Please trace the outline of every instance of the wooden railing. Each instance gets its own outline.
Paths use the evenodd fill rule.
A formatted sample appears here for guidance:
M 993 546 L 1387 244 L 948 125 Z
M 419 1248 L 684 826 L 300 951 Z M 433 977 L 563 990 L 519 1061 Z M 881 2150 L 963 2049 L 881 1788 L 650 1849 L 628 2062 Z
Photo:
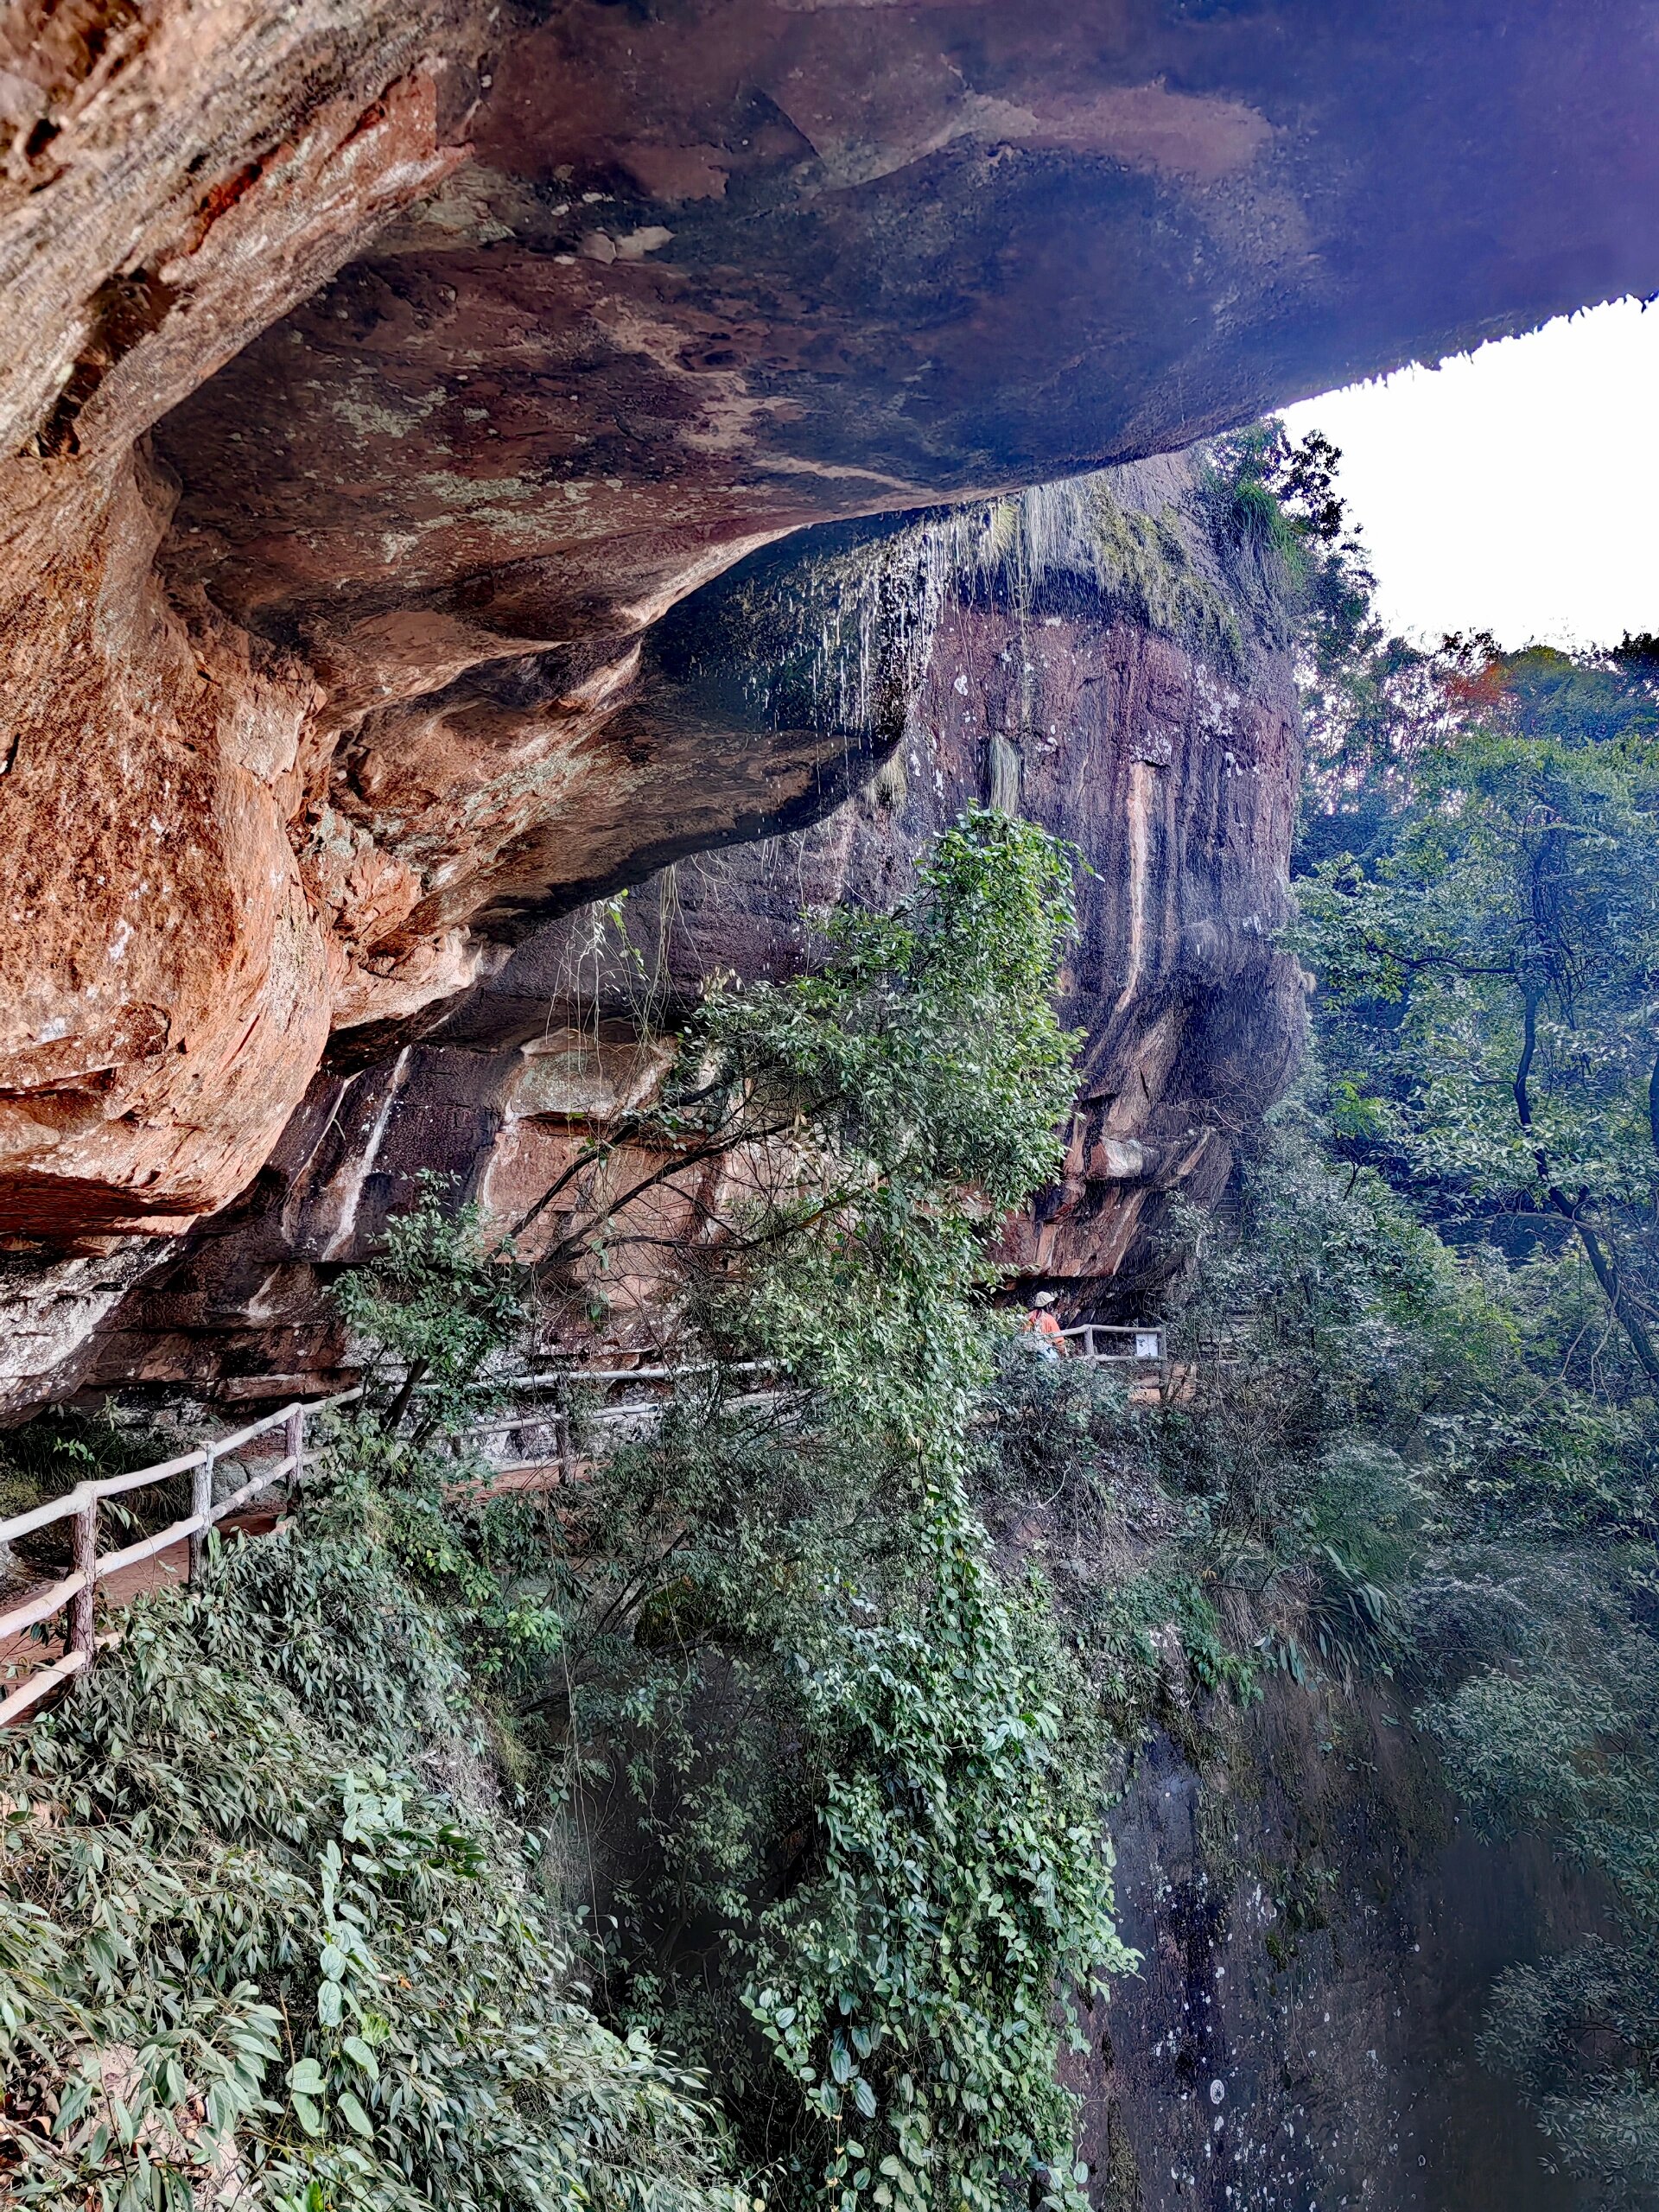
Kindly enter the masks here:
M 162 1463 L 81 1483 L 67 1494 L 0 1522 L 0 1547 L 65 1520 L 73 1522 L 73 1571 L 0 1614 L 0 1649 L 68 1610 L 63 1656 L 34 1671 L 0 1703 L 0 1729 L 21 1718 L 58 1687 L 83 1674 L 95 1663 L 94 1605 L 98 1586 L 188 1541 L 189 1575 L 196 1578 L 207 1532 L 257 1498 L 295 1482 L 306 1465 L 306 1415 L 353 1403 L 363 1395 L 360 1386 L 322 1400 L 290 1403 L 232 1433 Z M 188 1515 L 116 1552 L 99 1553 L 99 1510 L 104 1500 L 157 1486 L 188 1472 L 193 1485 Z M 575 1369 L 509 1379 L 501 1388 L 524 1394 L 574 1384 L 664 1384 L 703 1370 L 659 1366 Z M 571 1414 L 557 1408 L 550 1414 L 523 1411 L 476 1423 L 466 1433 L 477 1443 L 543 1426 L 555 1428 L 555 1459 L 567 1472 L 573 1464 Z M 231 1494 L 213 1499 L 214 1475 L 219 1465 L 277 1429 L 283 1433 L 283 1457 L 262 1466 Z M 582 1423 L 621 1424 L 641 1418 L 648 1406 L 596 1407 L 583 1412 Z M 762 1392 L 736 1402 L 753 1403 L 773 1395 Z
M 476 1423 L 467 1433 L 479 1443 L 538 1429 L 552 1431 L 552 1460 L 566 1471 L 575 1465 L 574 1438 L 576 1428 L 635 1426 L 658 1409 L 656 1399 L 639 1402 L 584 1406 L 579 1416 L 563 1406 L 544 1413 L 524 1408 Z M 775 1371 L 767 1363 L 751 1361 L 740 1363 L 571 1369 L 512 1377 L 500 1386 L 504 1390 L 526 1396 L 573 1384 L 586 1386 L 652 1386 L 660 1395 L 664 1388 L 699 1375 L 770 1374 Z M 761 1389 L 725 1401 L 729 1410 L 775 1402 L 780 1393 Z M 514 1467 L 504 1466 L 499 1472 L 513 1473 Z
M 1164 1330 L 1155 1324 L 1105 1325 L 1091 1322 L 1061 1330 L 1062 1338 L 1077 1344 L 1074 1355 L 1097 1363 L 1134 1363 L 1162 1364 L 1165 1358 Z
M 307 1414 L 351 1402 L 361 1395 L 360 1387 L 320 1402 L 291 1403 L 237 1432 L 162 1463 L 81 1483 L 67 1495 L 0 1522 L 0 1544 L 7 1544 L 64 1520 L 73 1522 L 73 1572 L 0 1615 L 0 1646 L 69 1610 L 63 1656 L 33 1673 L 0 1703 L 0 1728 L 19 1718 L 60 1684 L 85 1672 L 95 1662 L 94 1603 L 98 1585 L 187 1541 L 191 1576 L 197 1574 L 207 1531 L 266 1492 L 293 1481 L 305 1465 L 304 1426 Z M 187 1473 L 191 1477 L 190 1512 L 162 1529 L 115 1552 L 99 1553 L 99 1510 L 105 1500 L 150 1488 Z M 264 1465 L 231 1494 L 214 1500 L 214 1470 L 261 1437 L 282 1429 L 284 1453 L 276 1463 Z

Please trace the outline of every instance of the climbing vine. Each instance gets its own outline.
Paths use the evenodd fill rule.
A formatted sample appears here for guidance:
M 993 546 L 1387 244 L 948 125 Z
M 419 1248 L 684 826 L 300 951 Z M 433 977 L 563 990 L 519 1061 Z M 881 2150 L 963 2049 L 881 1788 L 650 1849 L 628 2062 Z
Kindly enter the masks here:
M 1074 2102 L 1055 2081 L 1060 2037 L 1056 1980 L 1085 2000 L 1109 1974 L 1132 1965 L 1110 1919 L 1103 1801 L 1089 1752 L 1091 1726 L 1055 1649 L 1052 1616 L 1040 1588 L 1009 1592 L 987 1562 L 982 1535 L 953 1497 L 938 1500 L 931 1522 L 931 1586 L 916 1621 L 855 1627 L 805 1681 L 807 1703 L 842 1732 L 843 1758 L 827 1780 L 817 1875 L 763 1918 L 746 2004 L 822 2127 L 828 2191 L 841 2206 L 962 2206 L 984 2212 L 1002 2202 L 1013 2175 L 1045 2205 L 1081 2205 L 1086 2173 L 1070 2149 Z
M 1064 1999 L 1125 1962 L 1114 1928 L 1097 1733 L 1039 1587 L 1006 1581 L 964 1498 L 973 1424 L 996 1360 L 987 1242 L 1003 1213 L 1053 1173 L 1073 1082 L 1071 1045 L 1051 1011 L 1054 974 L 1071 924 L 1065 856 L 1033 826 L 982 812 L 942 838 L 913 900 L 893 914 L 837 916 L 820 968 L 791 983 L 715 995 L 688 1044 L 696 1087 L 680 1109 L 717 1121 L 733 1109 L 791 1135 L 782 1173 L 749 1178 L 687 1283 L 687 1310 L 715 1347 L 768 1363 L 787 1387 L 766 1410 L 697 1400 L 601 1474 L 571 1524 L 570 1631 L 551 1717 L 582 1761 L 594 1860 L 607 1868 L 606 1971 L 620 2006 L 719 2073 L 739 2146 L 759 2185 L 782 2202 L 981 2207 L 1015 2194 L 1075 2202 L 1072 2100 L 1055 2082 Z

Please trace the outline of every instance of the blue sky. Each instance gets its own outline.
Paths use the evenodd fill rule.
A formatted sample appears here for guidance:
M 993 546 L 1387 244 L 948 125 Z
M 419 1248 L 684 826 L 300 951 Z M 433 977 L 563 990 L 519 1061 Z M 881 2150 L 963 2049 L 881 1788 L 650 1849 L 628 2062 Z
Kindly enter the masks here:
M 1659 310 L 1628 301 L 1554 322 L 1530 336 L 1492 343 L 1433 370 L 1416 368 L 1293 407 L 1285 417 L 1297 436 L 1317 424 L 1344 450 L 1340 485 L 1371 550 L 1382 612 L 1394 627 L 1430 641 L 1449 629 L 1488 628 L 1508 647 L 1535 640 L 1585 646 L 1617 642 L 1624 631 L 1659 631 Z

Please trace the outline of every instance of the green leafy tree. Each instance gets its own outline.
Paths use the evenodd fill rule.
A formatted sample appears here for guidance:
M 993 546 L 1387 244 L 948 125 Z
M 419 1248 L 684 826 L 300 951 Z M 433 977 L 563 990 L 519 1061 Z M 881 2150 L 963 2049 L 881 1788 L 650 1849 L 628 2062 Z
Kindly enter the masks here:
M 1446 1212 L 1557 1229 L 1576 1239 L 1649 1388 L 1659 1387 L 1655 1227 L 1659 1191 L 1659 745 L 1644 731 L 1591 742 L 1534 730 L 1501 709 L 1419 763 L 1414 798 L 1386 850 L 1366 866 L 1349 859 L 1325 861 L 1300 887 L 1302 921 L 1295 939 L 1315 969 L 1332 1033 L 1327 1051 L 1402 1173 L 1438 1191 Z
M 824 919 L 823 958 L 810 971 L 784 982 L 738 988 L 715 982 L 681 1040 L 677 1064 L 658 1098 L 606 1124 L 514 1226 L 520 1237 L 550 1209 L 559 1225 L 537 1268 L 543 1281 L 600 1249 L 619 1257 L 637 1240 L 662 1262 L 690 1262 L 690 1280 L 702 1286 L 690 1321 L 718 1327 L 709 1296 L 721 1271 L 751 1287 L 769 1249 L 787 1243 L 798 1279 L 809 1248 L 821 1255 L 817 1319 L 802 1300 L 792 1325 L 778 1311 L 771 1348 L 788 1357 L 791 1325 L 804 1328 L 819 1365 L 832 1367 L 850 1298 L 899 1316 L 912 1262 L 977 1279 L 988 1215 L 1004 1212 L 1053 1172 L 1055 1129 L 1071 1107 L 1072 1040 L 1060 1030 L 1051 1005 L 1057 954 L 1072 925 L 1067 856 L 1036 826 L 983 809 L 944 835 L 918 873 L 916 893 L 892 913 L 842 909 Z M 667 1255 L 652 1200 L 666 1189 L 690 1224 Z M 911 1328 L 912 1351 L 937 1359 L 939 1338 Z M 918 1388 L 913 1407 L 930 1418 L 931 1391 Z M 626 1161 L 657 1156 L 630 1175 Z
M 982 811 L 944 836 L 898 912 L 836 916 L 817 969 L 785 983 L 715 993 L 695 1024 L 663 1109 L 693 1154 L 740 1151 L 747 1164 L 708 1220 L 685 1288 L 686 1315 L 722 1355 L 763 1360 L 787 1385 L 766 1407 L 731 1407 L 720 1381 L 597 1477 L 570 1523 L 571 1628 L 551 1701 L 586 1778 L 595 1864 L 612 1870 L 610 1956 L 622 2005 L 720 2072 L 736 2135 L 759 2181 L 788 2201 L 973 2206 L 1029 2194 L 1075 2204 L 1071 2101 L 1055 2086 L 1062 1998 L 1123 1961 L 1112 1925 L 1099 1762 L 1044 1599 L 1004 1583 L 965 1497 L 972 1421 L 995 1365 L 988 1238 L 1006 1211 L 1053 1173 L 1072 1090 L 1071 1049 L 1051 1008 L 1056 968 L 1071 925 L 1065 856 L 1035 827 Z
M 438 1434 L 457 1434 L 499 1399 L 499 1357 L 515 1344 L 528 1314 L 524 1271 L 514 1263 L 510 1244 L 491 1231 L 478 1205 L 446 1205 L 447 1179 L 429 1170 L 418 1176 L 416 1204 L 388 1224 L 385 1250 L 372 1262 L 344 1271 L 334 1287 L 334 1304 L 367 1356 L 364 1378 L 365 1405 L 382 1430 L 394 1434 L 420 1398 L 413 1431 L 423 1441 Z

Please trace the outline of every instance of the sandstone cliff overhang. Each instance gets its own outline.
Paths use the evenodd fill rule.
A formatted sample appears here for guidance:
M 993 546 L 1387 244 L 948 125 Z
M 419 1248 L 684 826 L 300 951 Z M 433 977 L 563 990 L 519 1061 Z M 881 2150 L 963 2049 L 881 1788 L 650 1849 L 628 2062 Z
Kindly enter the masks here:
M 995 1256 L 1017 1278 L 1062 1287 L 1067 1310 L 1135 1316 L 1175 1262 L 1171 1200 L 1211 1201 L 1296 1062 L 1304 1023 L 1300 970 L 1277 945 L 1299 772 L 1285 564 L 1264 560 L 1227 480 L 1208 467 L 1162 459 L 892 525 L 845 524 L 767 549 L 686 602 L 659 626 L 658 652 L 686 685 L 717 684 L 741 721 L 841 722 L 868 735 L 882 764 L 849 799 L 809 829 L 696 855 L 633 890 L 543 925 L 416 1036 L 344 1034 L 245 1198 L 156 1259 L 93 1343 L 57 1350 L 54 1388 L 182 1387 L 236 1399 L 344 1386 L 346 1347 L 328 1287 L 340 1269 L 370 1255 L 433 1171 L 504 1229 L 562 1189 L 518 1248 L 538 1259 L 609 1177 L 647 1185 L 588 1259 L 542 1270 L 543 1324 L 555 1338 L 634 1345 L 672 1335 L 681 1249 L 733 1195 L 709 1164 L 650 1185 L 664 1156 L 645 1146 L 582 1169 L 593 1135 L 655 1094 L 709 977 L 781 978 L 820 957 L 825 911 L 838 905 L 891 906 L 915 887 L 915 864 L 965 808 L 990 800 L 1044 824 L 1076 854 L 1077 929 L 1058 980 L 1061 1019 L 1078 1033 L 1078 1092 L 1056 1183 L 999 1229 Z M 68 1262 L 63 1291 L 88 1312 L 106 1278 Z M 47 1390 L 19 1364 L 18 1403 Z M 40 1357 L 39 1295 L 29 1319 Z
M 658 647 L 667 612 L 748 550 L 819 521 L 916 506 L 1168 448 L 1314 389 L 1616 294 L 1659 289 L 1659 51 L 1647 2 L 1084 0 L 1043 12 L 1005 0 L 580 0 L 524 6 L 247 0 L 23 0 L 0 30 L 0 265 L 10 341 L 0 361 L 0 811 L 9 918 L 0 970 L 0 1208 L 12 1234 L 55 1249 L 200 1219 L 247 1185 L 340 1028 L 384 1039 L 488 969 L 537 921 L 683 853 L 810 818 L 840 797 L 868 733 L 766 720 L 679 676 Z

